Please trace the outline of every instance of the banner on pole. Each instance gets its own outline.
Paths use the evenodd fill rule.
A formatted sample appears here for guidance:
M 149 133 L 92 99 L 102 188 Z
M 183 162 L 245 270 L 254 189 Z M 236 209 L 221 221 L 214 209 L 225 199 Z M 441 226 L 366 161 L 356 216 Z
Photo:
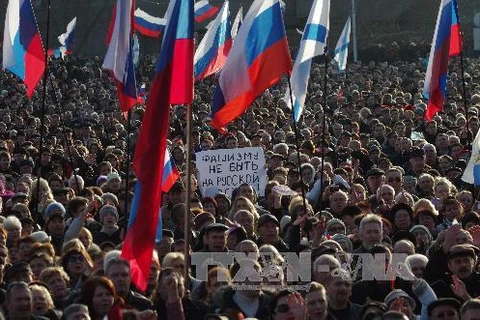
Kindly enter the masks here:
M 226 149 L 203 151 L 196 153 L 196 161 L 198 184 L 202 195 L 206 194 L 208 190 L 215 188 L 219 191 L 231 196 L 234 189 L 244 183 L 251 185 L 257 192 L 260 196 L 264 195 L 267 178 L 264 152 L 262 148 L 258 147 L 250 147 L 246 148 Z

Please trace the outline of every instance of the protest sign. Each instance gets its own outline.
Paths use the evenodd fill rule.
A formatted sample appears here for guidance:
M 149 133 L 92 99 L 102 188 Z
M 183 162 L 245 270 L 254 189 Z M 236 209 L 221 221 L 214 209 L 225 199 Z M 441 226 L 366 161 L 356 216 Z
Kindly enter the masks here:
M 259 147 L 249 147 L 247 148 L 225 149 L 203 151 L 196 153 L 196 163 L 198 174 L 197 178 L 199 187 L 204 196 L 209 189 L 215 188 L 219 191 L 231 196 L 234 189 L 244 183 L 251 185 L 257 192 L 260 196 L 264 195 L 265 188 L 267 180 L 264 151 Z

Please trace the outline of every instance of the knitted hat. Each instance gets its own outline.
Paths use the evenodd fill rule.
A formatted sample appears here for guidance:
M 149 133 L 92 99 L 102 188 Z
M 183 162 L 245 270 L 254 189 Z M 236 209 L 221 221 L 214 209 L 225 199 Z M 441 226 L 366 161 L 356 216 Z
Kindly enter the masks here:
M 57 202 L 52 202 L 54 203 L 51 203 L 46 207 L 44 211 L 45 219 L 47 219 L 51 216 L 54 211 L 59 211 L 61 212 L 61 216 L 65 217 L 66 213 L 66 209 L 65 208 L 61 203 Z
M 103 194 L 102 194 L 101 198 L 104 203 L 109 201 L 113 202 L 115 206 L 117 206 L 119 205 L 119 201 L 117 196 L 115 194 L 108 192 Z
M 416 305 L 415 300 L 411 297 L 404 291 L 400 289 L 396 289 L 392 291 L 386 296 L 384 302 L 389 308 L 391 304 L 398 298 L 402 298 L 407 300 L 412 308 L 413 309 L 414 309 Z
M 337 224 L 341 224 L 346 231 L 346 228 L 345 223 L 341 220 L 337 218 L 333 218 L 329 220 L 328 221 L 326 224 L 326 230 L 328 231 L 331 226 Z
M 433 238 L 430 231 L 429 232 L 428 228 L 423 225 L 415 225 L 408 231 L 413 234 L 415 230 L 421 230 L 425 232 L 426 233 L 430 243 L 431 242 L 433 241 Z
M 121 181 L 121 177 L 118 173 L 114 172 L 110 173 L 107 177 L 106 182 L 107 184 L 111 181 L 116 179 L 117 180 Z
M 119 219 L 119 215 L 116 207 L 111 205 L 105 205 L 100 209 L 99 214 L 100 221 L 103 221 L 104 215 L 109 212 L 114 214 L 115 215 L 117 220 Z
M 286 215 L 282 217 L 280 221 L 280 229 L 281 233 L 283 233 L 286 226 L 292 222 L 291 219 L 291 217 L 287 215 Z
M 331 239 L 337 242 L 344 248 L 345 252 L 352 252 L 353 250 L 353 246 L 352 242 L 346 235 L 340 234 L 335 234 Z

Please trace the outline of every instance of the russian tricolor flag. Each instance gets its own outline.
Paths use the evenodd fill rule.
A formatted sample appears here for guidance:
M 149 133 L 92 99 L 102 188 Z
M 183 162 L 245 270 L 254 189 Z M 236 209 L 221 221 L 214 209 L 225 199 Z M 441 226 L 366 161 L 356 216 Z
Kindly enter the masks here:
M 180 176 L 179 172 L 174 162 L 169 150 L 167 147 L 165 154 L 162 183 L 162 191 L 166 193 L 168 193 Z
M 191 104 L 193 100 L 193 64 L 194 42 L 193 1 L 189 0 L 171 0 L 166 15 L 167 23 L 152 85 L 145 114 L 136 145 L 133 164 L 137 179 L 126 236 L 122 250 L 122 257 L 130 262 L 132 280 L 139 289 L 144 290 L 147 284 L 150 268 L 158 222 L 159 213 L 162 203 L 162 182 L 164 175 L 164 171 L 169 125 L 170 105 L 179 104 Z
M 221 132 L 225 133 L 225 126 L 234 119 L 243 114 L 258 95 L 279 81 L 284 74 L 291 72 L 292 66 L 284 25 L 282 12 L 278 0 L 255 0 L 246 16 L 243 24 L 236 37 L 226 63 L 219 76 L 218 85 L 214 94 L 212 108 L 212 125 Z
M 134 69 L 132 48 L 133 26 L 133 14 L 134 0 L 117 0 L 114 12 L 113 28 L 111 33 L 106 38 L 110 40 L 109 45 L 103 64 L 103 69 L 110 70 L 116 84 L 121 108 L 125 112 L 131 109 L 137 102 L 137 96 L 135 74 Z
M 435 114 L 443 108 L 446 87 L 447 73 L 449 58 L 456 55 L 460 54 L 462 45 L 459 24 L 456 0 L 442 0 L 437 17 L 436 26 L 431 49 L 426 75 L 423 92 L 424 97 L 429 100 L 425 116 L 427 120 L 431 120 Z
M 145 36 L 152 37 L 159 37 L 165 29 L 166 22 L 166 18 L 160 18 L 152 16 L 147 13 L 139 8 L 136 8 L 134 15 L 134 21 L 135 29 L 141 34 Z
M 230 20 L 229 7 L 229 2 L 226 0 L 223 6 L 216 18 L 211 24 L 207 32 L 196 50 L 194 58 L 194 70 L 195 80 L 198 81 L 211 75 L 221 70 L 225 63 L 232 44 Z
M 194 6 L 195 18 L 196 23 L 200 23 L 212 17 L 217 13 L 219 9 L 218 8 L 211 5 L 208 1 L 209 0 L 201 0 L 197 2 L 196 2 Z
M 37 85 L 44 73 L 46 65 L 45 54 L 32 5 L 30 0 L 10 0 L 7 9 L 5 22 L 3 48 L 3 69 L 10 71 L 22 79 L 26 87 L 27 96 L 31 98 Z

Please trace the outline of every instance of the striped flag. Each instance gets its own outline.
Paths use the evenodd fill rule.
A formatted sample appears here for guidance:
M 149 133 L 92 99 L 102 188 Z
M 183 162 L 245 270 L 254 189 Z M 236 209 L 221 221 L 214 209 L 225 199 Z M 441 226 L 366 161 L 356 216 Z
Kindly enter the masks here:
M 195 53 L 194 60 L 194 70 L 195 80 L 198 81 L 207 77 L 221 70 L 225 63 L 232 44 L 229 7 L 229 2 L 225 1 L 224 5 L 215 19 L 209 27 L 204 37 L 200 43 Z
M 218 85 L 214 93 L 212 108 L 212 125 L 222 133 L 226 133 L 225 126 L 233 120 L 244 113 L 257 96 L 280 80 L 283 75 L 291 71 L 291 60 L 281 9 L 278 0 L 255 0 L 251 6 L 239 31 L 228 56 L 227 61 L 219 76 Z
M 103 64 L 103 68 L 110 71 L 116 85 L 121 108 L 125 112 L 131 109 L 137 102 L 137 96 L 135 74 L 134 70 L 132 46 L 133 38 L 133 16 L 134 0 L 117 0 L 114 11 L 115 15 L 112 21 L 113 28 L 111 30 L 112 33 L 107 36 L 107 42 L 109 39 L 109 46 Z
M 134 13 L 134 25 L 135 29 L 141 34 L 145 36 L 152 37 L 159 37 L 165 28 L 166 22 L 166 18 L 160 18 L 152 16 L 147 13 L 139 8 L 137 8 Z
M 6 15 L 4 31 L 3 48 L 3 69 L 7 70 L 18 76 L 25 83 L 27 97 L 32 98 L 35 89 L 43 75 L 46 67 L 45 54 L 33 8 L 30 0 L 9 0 Z
M 334 58 L 337 63 L 339 71 L 344 71 L 346 68 L 348 56 L 348 49 L 350 41 L 351 25 L 351 19 L 349 16 L 348 19 L 337 43 L 334 52 Z
M 211 5 L 208 1 L 209 0 L 201 0 L 197 2 L 196 2 L 194 6 L 195 18 L 196 23 L 200 23 L 212 17 L 217 13 L 219 9 L 216 7 Z
M 425 117 L 429 122 L 437 112 L 443 109 L 445 97 L 448 64 L 450 57 L 460 54 L 462 46 L 462 42 L 460 32 L 456 0 L 442 0 L 440 6 L 437 18 L 435 31 L 432 43 L 426 75 L 424 84 L 423 95 L 428 101 L 427 109 L 425 115 Z
M 156 72 L 152 84 L 145 114 L 136 145 L 133 164 L 137 179 L 126 236 L 122 250 L 122 257 L 130 262 L 132 280 L 139 289 L 145 290 L 149 274 L 159 216 L 159 212 L 162 205 L 162 183 L 163 179 L 169 127 L 170 105 L 179 104 L 191 104 L 193 100 L 193 64 L 194 42 L 193 1 L 189 0 L 172 0 L 167 10 L 167 23 L 156 67 Z
M 167 147 L 165 154 L 165 158 L 163 171 L 162 184 L 162 190 L 163 192 L 168 193 L 180 176 L 180 174 L 174 162 L 169 150 Z
M 293 96 L 293 105 L 294 121 L 298 122 L 303 111 L 305 101 L 307 92 L 308 81 L 310 76 L 311 63 L 313 58 L 324 53 L 328 36 L 329 26 L 330 0 L 314 0 L 307 22 L 304 29 L 300 46 L 294 65 L 291 78 L 291 84 Z M 291 106 L 290 93 L 287 89 L 285 100 L 290 108 Z

